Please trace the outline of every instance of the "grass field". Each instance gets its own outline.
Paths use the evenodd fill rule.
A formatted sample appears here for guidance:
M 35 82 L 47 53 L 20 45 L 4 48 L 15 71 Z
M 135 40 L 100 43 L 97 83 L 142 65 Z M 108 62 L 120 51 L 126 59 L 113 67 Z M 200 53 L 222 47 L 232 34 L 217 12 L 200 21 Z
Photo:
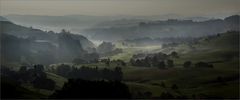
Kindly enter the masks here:
M 176 67 L 170 69 L 162 70 L 155 68 L 151 68 L 147 67 L 143 68 L 137 68 L 131 67 L 127 69 L 126 67 L 124 71 L 124 79 L 129 86 L 131 91 L 134 95 L 134 96 L 138 97 L 137 92 L 151 92 L 153 97 L 160 96 L 163 91 L 167 91 L 177 96 L 180 95 L 185 95 L 190 98 L 193 96 L 201 97 L 201 96 L 225 98 L 239 98 L 239 40 L 239 34 L 233 33 L 226 34 L 221 34 L 221 36 L 207 41 L 201 40 L 199 44 L 193 45 L 197 49 L 193 50 L 185 44 L 183 44 L 173 48 L 164 48 L 166 49 L 158 48 L 153 48 L 152 51 L 154 52 L 158 51 L 167 53 L 170 51 L 175 51 L 180 52 L 180 58 L 173 59 Z M 208 62 L 213 62 L 214 68 L 183 68 L 182 64 L 186 61 L 191 61 L 194 63 L 201 61 Z M 128 53 L 137 53 L 139 49 L 134 49 L 132 48 L 131 52 L 127 52 L 123 58 L 123 59 L 128 58 L 133 55 Z M 176 91 L 174 91 L 170 88 L 172 84 L 175 84 L 180 88 Z M 215 82 L 218 77 L 222 77 L 227 80 L 223 82 Z M 166 85 L 166 88 L 161 87 L 160 85 L 163 81 Z M 117 55 L 116 54 L 115 58 L 121 58 L 121 56 Z M 149 52 L 151 49 L 148 48 L 146 52 Z

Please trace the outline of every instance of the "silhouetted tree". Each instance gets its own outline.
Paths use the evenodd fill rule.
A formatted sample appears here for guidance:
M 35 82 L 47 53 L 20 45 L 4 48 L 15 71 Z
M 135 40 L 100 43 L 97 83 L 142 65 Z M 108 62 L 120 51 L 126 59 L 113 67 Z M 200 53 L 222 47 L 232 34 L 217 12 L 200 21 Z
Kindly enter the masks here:
M 195 67 L 202 68 L 213 68 L 213 65 L 211 64 L 209 64 L 205 62 L 199 62 L 195 64 Z
M 174 52 L 171 52 L 170 56 L 175 58 L 179 58 L 179 56 L 177 52 L 173 51 Z
M 1 68 L 1 71 L 3 71 L 4 73 L 1 72 L 1 75 L 3 76 L 7 76 L 7 78 L 11 80 L 15 80 L 17 84 L 29 83 L 27 84 L 31 83 L 32 86 L 36 88 L 43 89 L 53 90 L 55 87 L 55 82 L 52 80 L 47 78 L 47 76 L 45 72 L 44 73 L 44 69 L 43 65 L 41 65 L 37 64 L 39 65 L 29 66 L 22 66 L 18 72 L 16 71 L 11 71 L 11 70 L 7 68 L 8 69 Z
M 44 66 L 40 64 L 36 64 L 38 65 L 34 65 L 34 70 L 37 72 L 43 72 L 44 70 Z
M 165 69 L 166 67 L 165 62 L 164 61 L 160 61 L 158 64 L 158 68 L 161 69 Z
M 191 66 L 192 62 L 191 61 L 188 61 L 184 62 L 183 66 L 186 68 L 192 67 Z
M 174 90 L 177 90 L 178 88 L 179 87 L 175 84 L 173 84 L 171 88 Z
M 134 66 L 136 65 L 136 64 L 134 59 L 130 59 L 130 64 Z
M 63 64 L 59 66 L 55 69 L 58 71 L 52 71 L 57 73 L 56 74 L 63 76 L 67 78 L 71 78 L 75 79 L 79 78 L 87 80 L 97 80 L 101 79 L 110 80 L 118 80 L 118 81 L 122 80 L 123 74 L 121 68 L 122 67 L 117 67 L 113 70 L 108 69 L 106 68 L 102 69 L 98 69 L 97 65 L 95 68 L 94 68 L 83 66 L 79 68 L 72 66 L 71 68 L 69 65 L 65 65 Z
M 107 61 L 105 62 L 106 66 L 110 66 L 110 59 L 109 58 L 105 60 Z
M 167 61 L 167 66 L 170 67 L 174 67 L 174 61 L 169 59 Z
M 68 77 L 68 74 L 71 70 L 70 66 L 65 64 L 62 64 L 58 66 L 56 70 L 56 73 L 59 75 L 63 76 Z
M 123 73 L 122 72 L 121 67 L 116 67 L 114 71 L 115 75 L 114 74 L 115 78 L 113 79 L 120 81 L 121 81 L 123 77 Z
M 27 71 L 27 67 L 25 66 L 21 66 L 19 70 L 19 72 L 26 72 Z
M 166 87 L 165 83 L 163 82 L 161 82 L 160 86 L 164 88 Z

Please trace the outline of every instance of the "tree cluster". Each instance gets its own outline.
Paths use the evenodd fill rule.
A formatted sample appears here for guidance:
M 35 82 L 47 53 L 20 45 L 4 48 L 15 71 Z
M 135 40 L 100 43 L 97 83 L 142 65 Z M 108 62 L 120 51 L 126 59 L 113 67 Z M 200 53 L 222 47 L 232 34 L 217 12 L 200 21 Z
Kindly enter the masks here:
M 106 66 L 110 66 L 110 64 L 116 64 L 118 66 L 126 66 L 128 64 L 122 60 L 119 59 L 115 60 L 111 60 L 108 58 L 106 59 L 102 59 L 99 61 L 106 64 Z
M 5 76 L 12 80 L 16 80 L 19 84 L 28 83 L 30 83 L 33 87 L 41 89 L 45 89 L 52 90 L 55 88 L 55 82 L 52 80 L 47 78 L 47 76 L 45 72 L 44 73 L 44 69 L 43 65 L 35 65 L 33 66 L 23 66 L 18 70 L 20 71 L 15 71 L 8 69 L 10 68 L 5 67 L 1 67 L 1 75 Z
M 203 62 L 199 61 L 201 62 L 198 62 L 194 64 L 195 68 L 214 68 L 214 67 L 211 63 Z M 191 68 L 189 67 L 193 66 L 192 62 L 190 61 L 186 61 L 183 63 L 183 67 L 186 68 Z
M 53 72 L 64 77 L 68 78 L 79 79 L 77 78 L 88 80 L 117 80 L 121 81 L 123 77 L 123 73 L 122 72 L 121 67 L 117 67 L 113 70 L 108 69 L 106 68 L 100 69 L 97 67 L 94 68 L 88 67 L 83 66 L 79 68 L 72 66 L 72 67 L 68 65 L 64 64 L 62 64 L 58 66 Z
M 195 67 L 200 68 L 211 68 L 215 67 L 211 64 L 204 62 L 199 62 L 195 64 Z
M 161 69 L 164 69 L 168 67 L 169 68 L 174 67 L 174 61 L 170 59 L 169 60 L 170 56 L 178 56 L 177 53 L 172 54 L 172 53 L 169 55 L 165 54 L 160 52 L 161 53 L 153 54 L 146 55 L 146 57 L 139 58 L 135 59 L 133 57 L 130 61 L 130 62 L 133 66 L 146 67 L 157 67 Z M 141 56 L 143 55 L 138 55 Z M 135 55 L 134 57 L 136 57 Z

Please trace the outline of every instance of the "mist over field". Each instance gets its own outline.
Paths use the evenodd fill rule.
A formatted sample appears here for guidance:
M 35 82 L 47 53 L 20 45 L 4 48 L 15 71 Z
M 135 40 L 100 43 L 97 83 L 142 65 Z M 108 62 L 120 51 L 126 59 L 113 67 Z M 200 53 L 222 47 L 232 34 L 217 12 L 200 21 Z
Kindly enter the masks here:
M 198 0 L 170 0 L 166 1 L 160 0 L 125 0 L 121 1 L 113 0 L 80 0 L 82 1 L 70 0 L 66 1 L 60 0 L 41 1 L 29 0 L 0 0 L 0 26 L 1 50 L 0 59 L 1 69 L 0 73 L 1 77 L 1 99 L 239 99 L 239 49 L 240 15 L 239 0 L 213 0 L 209 1 L 205 0 L 200 1 Z

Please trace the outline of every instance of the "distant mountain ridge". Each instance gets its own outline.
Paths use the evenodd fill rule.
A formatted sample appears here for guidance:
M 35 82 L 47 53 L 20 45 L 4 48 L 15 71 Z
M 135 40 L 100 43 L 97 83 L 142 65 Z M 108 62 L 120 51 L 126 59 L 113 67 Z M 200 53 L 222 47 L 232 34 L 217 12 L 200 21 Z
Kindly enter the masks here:
M 18 24 L 25 26 L 30 27 L 30 26 L 39 28 L 43 30 L 51 30 L 56 32 L 60 32 L 62 28 L 69 30 L 70 30 L 75 33 L 77 33 L 81 32 L 82 29 L 88 28 L 93 26 L 97 23 L 103 22 L 107 20 L 114 19 L 110 17 L 98 16 L 78 15 L 74 15 L 56 16 L 50 16 L 32 15 L 7 15 L 3 17 L 5 17 L 9 19 L 11 21 Z
M 213 19 L 199 22 L 190 20 L 183 20 L 171 19 L 164 21 L 155 21 L 139 22 L 138 24 L 134 26 L 124 27 L 112 27 L 104 28 L 98 27 L 86 29 L 83 33 L 85 35 L 93 39 L 94 40 L 105 40 L 112 41 L 130 39 L 134 39 L 147 37 L 154 38 L 175 37 L 198 37 L 211 35 L 228 31 L 239 31 L 239 22 L 240 16 L 238 15 L 235 15 L 227 17 L 224 19 Z
M 5 15 L 4 17 L 8 18 L 11 21 L 17 24 L 29 27 L 31 26 L 42 30 L 51 30 L 56 32 L 60 32 L 62 28 L 69 30 L 73 31 L 72 32 L 81 34 L 84 29 L 90 28 L 98 26 L 99 27 L 107 27 L 111 25 L 118 26 L 120 25 L 129 26 L 137 24 L 137 22 L 154 20 L 158 20 L 177 19 L 175 18 L 184 19 L 190 19 L 200 21 L 208 20 L 210 18 L 204 17 L 186 17 L 175 14 L 160 15 L 148 16 L 129 16 L 125 15 L 107 16 L 102 16 L 82 15 L 71 15 L 57 16 L 37 15 L 17 15 L 11 14 L 13 15 Z
M 239 30 L 238 25 L 239 27 L 239 15 L 235 15 L 235 17 L 227 17 L 224 19 L 220 19 L 205 17 L 195 16 L 197 17 L 186 17 L 178 15 L 172 14 L 168 15 L 145 16 L 97 16 L 77 15 L 55 16 L 50 16 L 28 15 L 7 15 L 6 17 L 15 23 L 15 22 L 24 26 L 29 26 L 37 27 L 40 29 L 47 30 L 60 31 L 63 27 L 68 30 L 70 30 L 74 33 L 83 35 L 92 40 L 97 41 L 109 41 L 109 42 L 128 39 L 133 39 L 149 37 L 152 38 L 177 37 L 196 37 L 209 35 L 213 34 L 220 33 L 230 30 Z M 229 18 L 236 21 L 225 20 Z

